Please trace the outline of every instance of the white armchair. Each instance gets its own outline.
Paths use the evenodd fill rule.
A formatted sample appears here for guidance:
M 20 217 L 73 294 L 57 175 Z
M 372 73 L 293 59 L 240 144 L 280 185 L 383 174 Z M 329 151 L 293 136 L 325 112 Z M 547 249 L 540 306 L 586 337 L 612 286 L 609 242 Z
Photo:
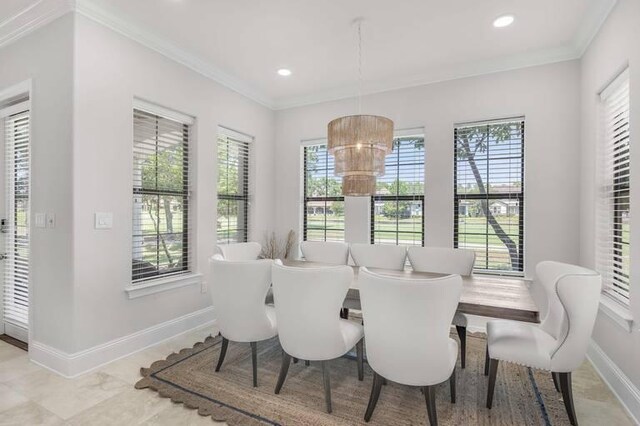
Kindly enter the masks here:
M 471 276 L 475 260 L 475 254 L 474 250 L 434 247 L 409 247 L 408 252 L 408 257 L 413 269 L 420 272 L 429 272 L 451 274 L 458 274 L 462 276 Z M 467 316 L 462 313 L 456 312 L 452 322 L 455 326 L 460 340 L 461 366 L 464 369 L 466 365 L 466 332 L 468 321 Z
M 363 266 L 371 268 L 377 268 L 395 270 L 400 270 L 404 269 L 406 260 L 407 250 L 406 246 L 389 245 L 379 244 L 367 244 L 353 243 L 350 247 L 350 252 L 354 263 L 358 266 Z
M 462 291 L 462 281 L 460 275 L 451 275 L 434 279 L 404 279 L 375 274 L 363 267 L 359 274 L 359 285 L 362 304 L 368 363 L 374 371 L 374 381 L 369 402 L 364 419 L 369 422 L 377 403 L 384 380 L 388 379 L 401 384 L 421 387 L 425 396 L 429 421 L 432 426 L 437 425 L 435 398 L 435 385 L 450 380 L 451 402 L 455 403 L 455 367 L 458 351 L 457 342 L 449 337 L 450 326 Z
M 487 325 L 487 357 L 485 365 L 485 375 L 489 375 L 487 399 L 487 408 L 491 408 L 499 361 L 511 362 L 530 367 L 551 371 L 557 389 L 561 391 L 569 419 L 572 425 L 577 425 L 571 385 L 571 372 L 579 367 L 584 359 L 597 314 L 601 289 L 601 277 L 597 272 L 577 266 L 556 262 L 546 261 L 538 264 L 536 268 L 537 279 L 544 289 L 548 299 L 548 312 L 541 324 L 527 324 L 511 321 L 490 321 Z
M 302 241 L 300 245 L 301 250 L 304 257 L 307 261 L 341 265 L 346 265 L 348 260 L 349 250 L 348 244 L 341 242 Z
M 223 339 L 219 358 L 215 371 L 220 371 L 225 357 L 229 341 L 250 343 L 252 352 L 253 378 L 253 386 L 257 387 L 257 342 L 269 339 L 277 335 L 276 316 L 273 308 L 265 305 L 265 297 L 271 284 L 271 270 L 272 260 L 257 260 L 238 262 L 223 260 L 217 255 L 210 260 L 212 270 L 213 282 L 211 294 L 217 317 L 217 324 Z
M 217 252 L 223 256 L 225 260 L 232 261 L 238 261 L 257 260 L 262 250 L 261 244 L 254 242 L 244 242 L 246 243 L 223 244 L 216 245 Z
M 358 378 L 363 381 L 363 354 L 362 347 L 363 329 L 361 325 L 338 317 L 336 313 L 342 304 L 353 278 L 353 269 L 348 266 L 341 266 L 317 268 L 293 268 L 275 264 L 272 273 L 275 308 L 279 331 L 279 337 L 283 350 L 282 366 L 275 390 L 276 395 L 280 393 L 290 365 L 292 357 L 308 361 L 320 361 L 322 365 L 327 413 L 331 413 L 330 371 L 327 361 L 341 357 L 355 346 L 357 353 Z

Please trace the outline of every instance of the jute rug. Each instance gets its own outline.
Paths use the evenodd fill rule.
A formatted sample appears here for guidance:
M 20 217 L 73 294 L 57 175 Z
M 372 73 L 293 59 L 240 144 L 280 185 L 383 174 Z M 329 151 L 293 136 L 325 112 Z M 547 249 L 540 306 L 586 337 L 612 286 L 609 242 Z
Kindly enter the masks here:
M 365 378 L 362 383 L 357 380 L 356 360 L 346 357 L 331 362 L 331 377 L 333 414 L 326 414 L 321 370 L 318 362 L 306 367 L 304 362 L 292 364 L 280 395 L 275 395 L 274 390 L 281 363 L 281 350 L 277 337 L 258 344 L 258 388 L 252 388 L 251 354 L 249 344 L 230 343 L 224 364 L 219 374 L 213 371 L 220 351 L 221 337 L 209 337 L 205 341 L 155 362 L 148 368 L 141 368 L 142 379 L 135 386 L 139 389 L 151 388 L 172 401 L 198 410 L 199 414 L 233 425 L 365 425 L 363 418 L 372 385 L 372 370 L 365 363 Z M 531 370 L 514 364 L 500 363 L 493 407 L 490 411 L 485 408 L 487 378 L 483 375 L 485 343 L 483 335 L 469 334 L 467 340 L 467 363 L 465 371 L 457 367 L 457 402 L 451 405 L 448 382 L 437 388 L 437 413 L 439 425 L 569 425 L 560 394 L 555 391 L 550 374 Z M 390 383 L 383 389 L 370 425 L 428 425 L 424 398 L 419 389 Z

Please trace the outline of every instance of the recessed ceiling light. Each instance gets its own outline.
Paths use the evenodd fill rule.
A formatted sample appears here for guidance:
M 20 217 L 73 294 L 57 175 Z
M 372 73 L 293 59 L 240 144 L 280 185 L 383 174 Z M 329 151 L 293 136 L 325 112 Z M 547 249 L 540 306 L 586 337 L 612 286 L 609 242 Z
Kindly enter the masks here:
M 514 22 L 514 16 L 512 15 L 504 15 L 497 18 L 493 21 L 493 26 L 497 28 L 501 28 L 506 27 L 510 25 Z
M 292 74 L 291 70 L 284 68 L 282 68 L 277 71 L 277 73 L 281 76 L 289 76 Z

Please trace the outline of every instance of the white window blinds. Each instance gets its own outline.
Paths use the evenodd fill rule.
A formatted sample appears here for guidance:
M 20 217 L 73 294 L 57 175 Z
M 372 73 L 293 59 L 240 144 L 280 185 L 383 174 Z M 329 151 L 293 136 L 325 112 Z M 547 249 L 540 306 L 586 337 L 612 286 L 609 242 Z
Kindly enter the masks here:
M 524 271 L 524 147 L 525 124 L 524 118 L 510 119 L 460 124 L 454 130 L 454 247 L 474 250 L 476 253 L 475 270 L 500 274 L 522 275 Z
M 322 143 L 310 143 L 303 146 L 303 173 L 304 177 L 303 194 L 303 241 L 345 241 L 345 203 L 342 188 L 341 178 L 334 175 L 334 158 L 328 153 L 326 141 Z
M 424 245 L 424 169 L 425 161 L 424 134 L 408 134 L 404 136 L 397 135 L 394 139 L 392 153 L 385 158 L 385 175 L 377 179 L 376 188 L 376 193 L 371 200 L 371 244 L 377 244 L 416 245 L 420 246 Z
M 192 120 L 185 116 L 180 120 L 156 114 L 149 108 L 135 108 L 134 113 L 133 220 L 132 281 L 135 283 L 165 276 L 185 273 L 191 271 L 192 251 L 190 242 L 190 191 L 189 168 L 189 145 Z M 177 114 L 171 117 L 181 117 Z
M 29 253 L 30 151 L 30 115 L 28 110 L 23 110 L 0 119 L 4 121 L 5 155 L 6 215 L 2 228 L 5 238 L 4 295 L 4 322 L 9 323 L 28 330 L 29 288 Z
M 598 211 L 597 266 L 602 276 L 605 291 L 616 299 L 625 303 L 629 302 L 630 280 L 629 258 L 630 242 L 630 174 L 629 91 L 629 79 L 627 70 L 614 80 L 601 94 L 601 106 L 600 113 L 602 134 L 599 146 L 599 190 Z
M 218 131 L 217 155 L 218 159 L 217 206 L 217 244 L 224 244 L 244 242 L 248 241 L 250 196 L 249 179 L 250 160 L 253 137 L 219 126 Z

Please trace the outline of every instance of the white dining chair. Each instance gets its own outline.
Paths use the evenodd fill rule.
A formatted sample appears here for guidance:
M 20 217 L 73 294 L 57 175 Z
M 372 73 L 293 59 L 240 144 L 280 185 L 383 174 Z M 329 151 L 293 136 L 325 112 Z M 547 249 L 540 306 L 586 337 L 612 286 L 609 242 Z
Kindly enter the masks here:
M 225 260 L 232 261 L 236 261 L 257 260 L 262 250 L 261 244 L 254 242 L 246 242 L 244 243 L 220 244 L 216 245 L 217 252 L 223 256 Z
M 347 243 L 341 242 L 304 241 L 300 245 L 303 256 L 306 261 L 340 265 L 346 265 L 348 261 L 349 247 Z
M 548 302 L 548 311 L 543 321 L 539 324 L 532 324 L 503 320 L 490 321 L 487 325 L 487 350 L 485 368 L 485 375 L 489 375 L 487 399 L 487 409 L 492 407 L 493 398 L 499 361 L 513 362 L 524 366 L 551 371 L 556 389 L 562 392 L 563 401 L 571 424 L 578 425 L 572 394 L 571 373 L 583 363 L 598 311 L 602 283 L 600 275 L 596 272 L 583 267 L 552 261 L 545 261 L 538 264 L 536 268 L 537 279 L 545 291 Z
M 408 257 L 414 271 L 450 274 L 458 274 L 462 276 L 471 276 L 473 270 L 475 259 L 475 252 L 472 250 L 436 247 L 409 247 L 408 252 Z M 460 340 L 461 368 L 465 369 L 466 363 L 466 332 L 468 323 L 468 319 L 466 315 L 462 313 L 456 312 L 452 322 L 455 327 Z
M 374 373 L 374 381 L 364 419 L 368 422 L 371 418 L 379 397 L 382 385 L 386 379 L 405 385 L 421 387 L 425 397 L 429 421 L 432 426 L 437 425 L 435 398 L 435 385 L 450 380 L 451 402 L 455 403 L 455 368 L 458 350 L 457 342 L 449 337 L 450 326 L 462 291 L 462 279 L 458 274 L 432 279 L 398 278 L 373 273 L 366 268 L 361 268 L 358 279 L 363 313 L 367 360 Z
M 272 273 L 275 308 L 278 324 L 278 333 L 283 352 L 282 364 L 275 391 L 276 395 L 280 393 L 286 377 L 292 357 L 307 361 L 320 361 L 322 369 L 325 393 L 326 411 L 332 413 L 329 361 L 343 356 L 356 346 L 358 379 L 363 381 L 363 349 L 362 344 L 363 328 L 360 324 L 339 318 L 336 314 L 341 307 L 349 287 L 353 279 L 353 269 L 348 266 L 336 266 L 313 268 L 298 268 L 282 266 L 275 262 Z
M 225 260 L 216 255 L 210 261 L 212 272 L 213 281 L 211 293 L 213 305 L 217 315 L 217 325 L 223 340 L 217 365 L 214 371 L 219 372 L 226 354 L 229 341 L 245 343 L 250 343 L 252 355 L 253 379 L 253 386 L 257 387 L 257 343 L 271 338 L 277 335 L 277 326 L 274 308 L 265 305 L 265 298 L 271 283 L 271 268 L 273 261 L 268 259 L 243 261 L 238 262 Z
M 401 270 L 405 268 L 407 250 L 406 246 L 400 245 L 370 244 L 352 243 L 350 246 L 350 253 L 355 265 L 373 268 L 377 268 L 395 270 Z

